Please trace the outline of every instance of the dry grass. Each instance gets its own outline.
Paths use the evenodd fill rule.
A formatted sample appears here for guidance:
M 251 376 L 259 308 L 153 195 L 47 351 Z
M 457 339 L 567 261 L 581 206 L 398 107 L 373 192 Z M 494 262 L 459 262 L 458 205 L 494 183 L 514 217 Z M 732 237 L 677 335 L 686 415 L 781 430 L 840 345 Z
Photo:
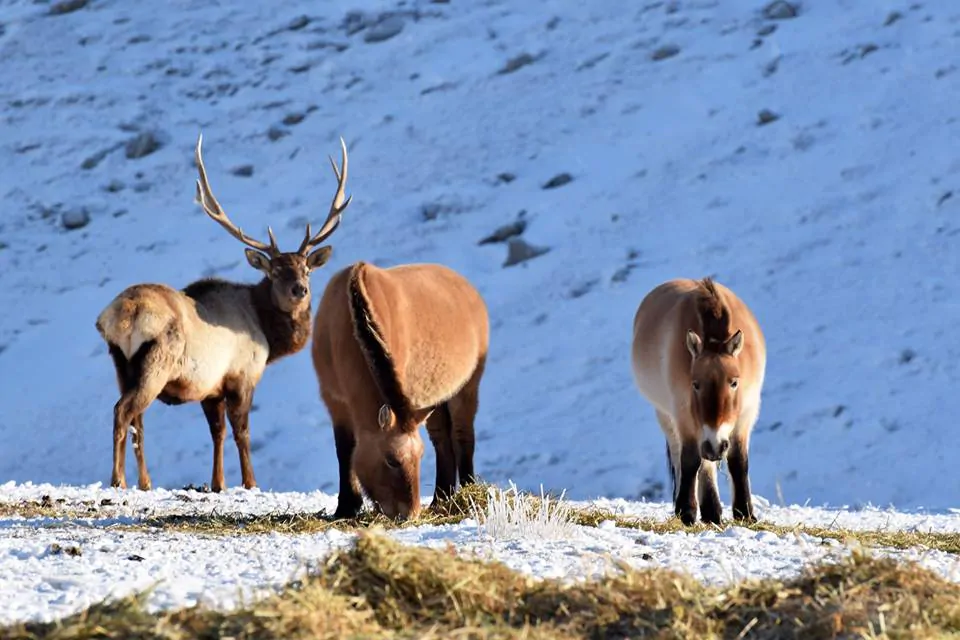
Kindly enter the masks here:
M 333 520 L 324 514 L 272 514 L 257 516 L 234 514 L 161 516 L 144 520 L 130 528 L 155 527 L 187 532 L 222 535 L 242 533 L 282 532 L 287 533 L 311 533 L 333 528 L 348 530 L 365 529 L 375 526 L 386 528 L 399 528 L 432 524 L 455 524 L 486 510 L 489 503 L 491 485 L 475 484 L 462 489 L 442 505 L 429 507 L 418 520 L 397 523 L 368 511 L 355 520 Z M 755 531 L 769 531 L 781 536 L 803 533 L 824 540 L 829 539 L 871 547 L 887 547 L 896 548 L 923 547 L 951 553 L 960 553 L 960 533 L 944 532 L 856 530 L 799 525 L 785 526 L 760 521 L 751 525 L 741 525 Z M 592 508 L 570 508 L 565 502 L 553 500 L 550 509 L 558 508 L 567 510 L 573 523 L 584 526 L 598 526 L 602 521 L 613 520 L 617 526 L 656 533 L 701 532 L 710 529 L 712 525 L 702 524 L 686 527 L 675 517 L 665 520 L 646 519 L 619 515 L 602 509 Z M 542 509 L 541 498 L 530 494 L 521 494 L 521 499 L 528 502 L 531 513 Z
M 856 554 L 839 563 L 815 566 L 796 579 L 753 581 L 723 589 L 707 587 L 692 579 L 666 570 L 624 570 L 603 580 L 567 585 L 551 580 L 534 580 L 498 564 L 462 559 L 453 553 L 405 546 L 370 531 L 361 535 L 355 548 L 335 554 L 309 577 L 256 604 L 227 614 L 196 607 L 157 615 L 146 612 L 143 596 L 97 606 L 57 624 L 30 624 L 0 630 L 0 637 L 18 639 L 148 638 L 170 640 L 193 638 L 434 638 L 835 638 L 839 637 L 940 638 L 960 635 L 960 587 L 918 566 Z
M 334 520 L 325 513 L 277 513 L 258 515 L 221 513 L 207 514 L 182 514 L 148 517 L 136 523 L 119 527 L 135 530 L 158 528 L 188 533 L 215 535 L 255 534 L 274 532 L 294 534 L 320 532 L 333 528 L 349 531 L 374 527 L 397 528 L 426 525 L 454 524 L 487 510 L 491 488 L 500 491 L 491 485 L 478 483 L 462 489 L 442 505 L 430 505 L 417 520 L 397 523 L 368 511 L 353 520 Z M 857 530 L 799 525 L 787 526 L 760 522 L 743 526 L 756 531 L 769 531 L 781 536 L 803 533 L 824 540 L 829 539 L 871 547 L 909 548 L 922 547 L 950 553 L 960 553 L 960 533 L 945 532 Z M 676 517 L 665 520 L 644 519 L 619 515 L 602 509 L 590 508 L 571 508 L 564 501 L 553 500 L 548 509 L 566 509 L 575 525 L 596 526 L 606 520 L 613 520 L 617 526 L 656 533 L 701 532 L 709 529 L 711 525 L 700 524 L 686 528 Z M 93 503 L 61 505 L 45 496 L 42 501 L 0 504 L 0 517 L 13 514 L 29 517 L 90 517 L 99 511 Z M 542 509 L 541 497 L 521 493 L 523 500 L 529 503 L 531 513 Z
M 27 518 L 67 518 L 92 517 L 97 514 L 97 507 L 93 501 L 87 501 L 80 503 L 68 503 L 63 498 L 55 499 L 45 494 L 40 500 L 22 500 L 15 502 L 0 502 L 0 517 L 6 517 L 17 516 Z

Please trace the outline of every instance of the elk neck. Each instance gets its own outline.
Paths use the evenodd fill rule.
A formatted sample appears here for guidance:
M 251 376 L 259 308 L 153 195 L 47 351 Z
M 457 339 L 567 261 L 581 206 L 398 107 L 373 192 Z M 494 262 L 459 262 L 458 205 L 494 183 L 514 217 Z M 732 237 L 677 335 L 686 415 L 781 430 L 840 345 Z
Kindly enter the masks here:
M 253 305 L 256 310 L 261 327 L 269 346 L 268 364 L 288 355 L 295 354 L 306 346 L 310 335 L 311 325 L 311 309 L 309 296 L 295 311 L 285 311 L 276 304 L 272 294 L 272 283 L 267 277 L 252 287 L 251 294 Z

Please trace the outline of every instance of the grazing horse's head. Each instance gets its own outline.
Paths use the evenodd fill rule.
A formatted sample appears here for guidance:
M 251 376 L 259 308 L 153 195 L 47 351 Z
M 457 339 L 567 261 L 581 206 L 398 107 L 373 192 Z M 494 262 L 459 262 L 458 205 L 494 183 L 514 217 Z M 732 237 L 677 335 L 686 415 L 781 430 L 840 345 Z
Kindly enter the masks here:
M 353 464 L 357 479 L 364 491 L 382 513 L 389 518 L 403 520 L 416 518 L 420 511 L 420 465 L 424 450 L 424 444 L 417 428 L 422 421 L 419 416 L 412 420 L 412 426 L 398 423 L 394 414 L 384 404 L 377 418 L 379 428 L 360 430 L 353 458 Z
M 742 331 L 738 330 L 723 342 L 715 341 L 705 346 L 701 337 L 692 330 L 686 333 L 686 346 L 692 357 L 690 394 L 693 413 L 700 427 L 700 446 L 702 458 L 712 461 L 717 461 L 724 457 L 730 445 L 730 437 L 740 413 L 740 395 L 739 383 L 740 373 L 738 357 L 744 346 Z

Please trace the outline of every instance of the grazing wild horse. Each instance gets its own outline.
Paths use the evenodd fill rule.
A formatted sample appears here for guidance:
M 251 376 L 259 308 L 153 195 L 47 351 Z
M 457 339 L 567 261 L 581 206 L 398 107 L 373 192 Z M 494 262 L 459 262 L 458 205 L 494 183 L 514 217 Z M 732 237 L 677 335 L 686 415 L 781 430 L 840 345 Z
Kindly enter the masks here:
M 478 406 L 478 392 L 488 350 L 489 326 L 487 307 L 477 290 L 457 272 L 439 264 L 411 264 L 383 268 L 360 261 L 336 273 L 327 285 L 316 314 L 313 337 L 312 356 L 322 399 L 331 417 L 340 476 L 340 486 L 336 518 L 355 518 L 363 504 L 361 489 L 388 518 L 414 518 L 420 513 L 420 463 L 424 448 L 418 428 L 424 421 L 436 454 L 436 486 L 433 503 L 454 493 L 458 474 L 461 486 L 474 482 L 474 421 Z
M 703 521 L 720 524 L 722 509 L 716 479 L 717 463 L 726 456 L 732 486 L 734 519 L 755 522 L 748 476 L 748 450 L 750 435 L 759 415 L 766 360 L 765 338 L 752 312 L 732 291 L 708 278 L 698 281 L 677 278 L 657 286 L 641 301 L 633 323 L 632 362 L 634 377 L 641 393 L 653 406 L 667 442 L 667 456 L 672 476 L 675 513 L 686 526 L 696 522 L 698 506 Z
M 245 252 L 248 263 L 265 277 L 257 284 L 236 283 L 214 278 L 199 279 L 180 290 L 161 284 L 136 284 L 119 293 L 100 314 L 95 325 L 107 344 L 114 363 L 121 396 L 114 408 L 112 486 L 125 488 L 125 449 L 128 427 L 132 427 L 133 443 L 138 469 L 138 489 L 149 490 L 152 486 L 145 462 L 143 414 L 155 398 L 170 406 L 199 401 L 210 429 L 214 447 L 211 489 L 218 492 L 224 489 L 223 448 L 226 433 L 225 414 L 229 417 L 239 454 L 243 486 L 248 489 L 256 486 L 250 454 L 249 415 L 254 391 L 267 365 L 305 348 L 310 336 L 310 272 L 328 261 L 333 247 L 315 247 L 335 231 L 351 198 L 343 199 L 347 173 L 347 152 L 341 137 L 342 173 L 331 158 L 338 185 L 328 217 L 316 236 L 311 236 L 310 224 L 297 252 L 279 251 L 272 230 L 268 227 L 269 245 L 250 238 L 231 222 L 211 191 L 201 156 L 202 135 L 196 144 L 197 200 L 207 215 L 248 248 Z

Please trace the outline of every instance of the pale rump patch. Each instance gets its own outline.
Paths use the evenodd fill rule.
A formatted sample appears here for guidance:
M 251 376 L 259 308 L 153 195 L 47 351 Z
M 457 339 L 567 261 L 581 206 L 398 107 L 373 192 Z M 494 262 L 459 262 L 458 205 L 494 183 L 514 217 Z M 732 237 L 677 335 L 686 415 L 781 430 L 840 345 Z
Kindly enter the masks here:
M 228 418 L 239 453 L 243 487 L 256 487 L 250 452 L 249 417 L 254 389 L 268 364 L 304 349 L 310 337 L 310 272 L 326 263 L 333 248 L 319 245 L 338 227 L 343 211 L 351 200 L 343 195 L 347 174 L 346 146 L 342 139 L 343 163 L 341 168 L 330 158 L 338 186 L 326 221 L 316 235 L 311 233 L 310 223 L 297 252 L 282 252 L 268 226 L 269 244 L 251 238 L 231 221 L 211 191 L 201 155 L 202 135 L 197 142 L 195 157 L 198 174 L 196 200 L 208 216 L 244 245 L 248 264 L 265 275 L 258 284 L 235 283 L 217 278 L 201 278 L 178 290 L 163 284 L 143 283 L 130 286 L 118 294 L 97 317 L 96 328 L 109 347 L 121 395 L 114 408 L 112 486 L 125 488 L 125 450 L 128 434 L 132 434 L 137 455 L 138 487 L 147 491 L 151 486 L 143 451 L 143 414 L 156 399 L 171 405 L 200 401 L 214 442 L 214 460 L 211 487 L 215 492 L 225 489 L 222 459 L 224 434 Z M 133 422 L 140 426 L 140 430 L 126 430 Z

